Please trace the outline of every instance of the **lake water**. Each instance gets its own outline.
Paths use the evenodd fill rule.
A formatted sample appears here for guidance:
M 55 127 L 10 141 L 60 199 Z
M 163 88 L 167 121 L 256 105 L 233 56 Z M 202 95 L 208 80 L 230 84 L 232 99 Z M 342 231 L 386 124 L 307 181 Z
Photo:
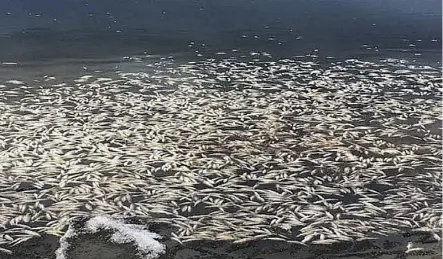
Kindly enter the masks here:
M 219 52 L 229 52 L 234 49 L 239 53 L 268 52 L 277 57 L 292 57 L 298 55 L 314 54 L 320 57 L 361 58 L 400 57 L 435 64 L 441 62 L 441 0 L 403 0 L 389 1 L 339 0 L 335 1 L 323 0 L 309 1 L 305 0 L 203 1 L 168 0 L 161 1 L 121 0 L 97 1 L 75 0 L 45 0 L 41 1 L 25 0 L 4 0 L 0 5 L 0 62 L 17 62 L 23 64 L 34 63 L 81 64 L 89 61 L 107 63 L 121 60 L 123 56 L 154 55 L 193 58 L 199 54 L 207 57 Z

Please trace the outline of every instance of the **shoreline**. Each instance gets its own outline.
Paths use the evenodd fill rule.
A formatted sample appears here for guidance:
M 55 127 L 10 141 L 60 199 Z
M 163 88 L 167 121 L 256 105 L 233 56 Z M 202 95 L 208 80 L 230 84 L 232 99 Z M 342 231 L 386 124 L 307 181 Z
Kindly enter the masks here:
M 436 259 L 442 257 L 442 242 L 434 239 L 430 233 L 413 233 L 395 234 L 374 240 L 360 241 L 353 244 L 349 242 L 326 245 L 315 245 L 303 246 L 282 241 L 268 240 L 258 240 L 237 244 L 227 241 L 202 240 L 189 242 L 182 244 L 170 238 L 174 227 L 164 223 L 153 223 L 148 225 L 148 229 L 162 236 L 160 242 L 166 246 L 165 253 L 155 258 L 162 259 L 190 259 L 195 258 L 220 259 L 224 258 L 235 259 L 247 258 L 266 259 L 295 258 L 299 259 L 322 258 L 378 258 L 382 259 L 395 258 L 407 258 Z M 109 241 L 111 231 L 101 230 L 95 233 L 82 233 L 72 239 L 68 239 L 70 247 L 67 251 L 67 259 L 143 259 L 138 254 L 135 244 L 117 244 Z M 42 235 L 41 237 L 32 239 L 11 248 L 13 253 L 4 258 L 5 254 L 0 254 L 0 258 L 17 259 L 56 259 L 56 251 L 59 246 L 59 238 L 52 235 Z M 74 228 L 79 229 L 82 227 L 78 224 Z

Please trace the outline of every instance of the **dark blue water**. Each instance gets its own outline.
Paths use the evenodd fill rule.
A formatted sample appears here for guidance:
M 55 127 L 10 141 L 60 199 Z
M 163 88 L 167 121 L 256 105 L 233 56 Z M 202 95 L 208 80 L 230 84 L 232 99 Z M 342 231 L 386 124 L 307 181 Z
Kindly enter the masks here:
M 190 57 L 198 55 L 209 56 L 221 51 L 237 50 L 241 53 L 265 51 L 279 57 L 313 54 L 323 57 L 401 57 L 435 63 L 441 61 L 442 24 L 441 19 L 442 13 L 441 0 L 253 0 L 196 1 L 192 0 L 98 0 L 94 1 L 78 0 L 1 0 L 0 5 L 0 62 L 28 62 L 51 61 L 63 59 L 102 59 L 144 54 L 185 56 Z

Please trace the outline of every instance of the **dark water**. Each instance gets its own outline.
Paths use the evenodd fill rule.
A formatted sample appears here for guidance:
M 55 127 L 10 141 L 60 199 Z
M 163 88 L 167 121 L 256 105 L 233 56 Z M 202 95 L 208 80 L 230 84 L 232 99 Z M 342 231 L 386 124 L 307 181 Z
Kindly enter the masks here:
M 278 57 L 312 54 L 320 56 L 371 58 L 388 57 L 400 57 L 434 64 L 441 62 L 442 25 L 441 21 L 442 11 L 441 0 L 268 0 L 226 0 L 222 1 L 168 0 L 103 0 L 99 1 L 73 0 L 2 0 L 0 4 L 0 62 L 65 62 L 80 63 L 89 60 L 119 59 L 124 56 L 149 54 L 182 57 L 211 56 L 220 51 L 229 52 L 234 49 L 241 53 L 266 51 Z

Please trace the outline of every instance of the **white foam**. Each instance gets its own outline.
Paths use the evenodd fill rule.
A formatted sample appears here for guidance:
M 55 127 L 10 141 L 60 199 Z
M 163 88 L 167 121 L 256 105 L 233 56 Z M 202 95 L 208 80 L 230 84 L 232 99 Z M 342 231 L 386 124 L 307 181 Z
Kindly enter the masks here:
M 68 239 L 69 239 L 76 236 L 77 234 L 71 226 L 70 226 L 65 234 L 59 239 L 60 247 L 56 250 L 55 255 L 56 253 L 56 259 L 66 259 L 66 252 L 69 248 L 70 244 L 69 245 Z
M 140 257 L 147 259 L 154 259 L 165 252 L 165 246 L 156 240 L 161 238 L 161 236 L 155 233 L 148 231 L 144 226 L 124 223 L 124 221 L 120 219 L 115 219 L 108 216 L 97 216 L 92 218 L 85 223 L 85 227 L 76 232 L 71 226 L 65 234 L 60 240 L 60 246 L 56 252 L 56 259 L 66 259 L 66 252 L 70 246 L 68 239 L 76 236 L 81 233 L 95 233 L 102 229 L 114 231 L 113 235 L 111 236 L 110 241 L 121 244 L 126 243 L 133 243 L 137 246 Z

